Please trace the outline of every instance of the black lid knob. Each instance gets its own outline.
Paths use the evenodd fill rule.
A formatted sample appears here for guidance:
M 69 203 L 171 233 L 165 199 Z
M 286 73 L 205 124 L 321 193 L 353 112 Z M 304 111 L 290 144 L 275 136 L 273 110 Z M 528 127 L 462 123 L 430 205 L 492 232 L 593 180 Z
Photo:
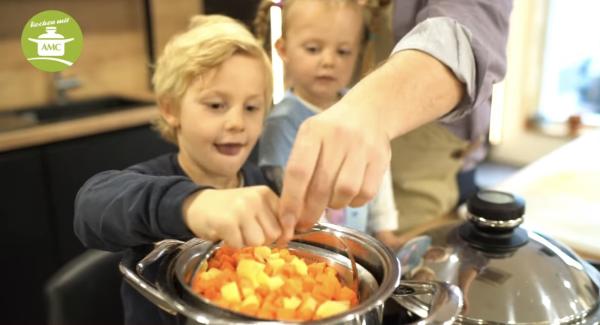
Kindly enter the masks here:
M 523 199 L 513 194 L 499 191 L 487 190 L 483 190 L 478 192 L 468 200 L 467 207 L 470 214 L 477 217 L 492 221 L 505 221 L 516 220 L 522 217 L 525 211 L 525 204 Z
M 490 190 L 483 190 L 478 192 L 468 200 L 467 205 L 469 213 L 468 217 L 470 222 L 464 223 L 460 228 L 459 232 L 462 238 L 475 247 L 489 252 L 510 251 L 526 244 L 528 240 L 528 236 L 526 231 L 517 227 L 523 222 L 523 217 L 525 210 L 525 204 L 522 198 L 510 193 Z

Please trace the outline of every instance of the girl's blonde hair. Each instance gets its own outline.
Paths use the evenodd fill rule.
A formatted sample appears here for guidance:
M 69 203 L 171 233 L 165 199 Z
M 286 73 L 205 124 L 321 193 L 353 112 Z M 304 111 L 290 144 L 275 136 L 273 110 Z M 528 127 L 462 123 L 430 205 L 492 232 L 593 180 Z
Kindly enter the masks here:
M 363 19 L 365 23 L 365 35 L 364 33 L 365 46 L 362 55 L 361 72 L 361 76 L 365 75 L 373 69 L 376 63 L 375 53 L 375 36 L 379 27 L 378 20 L 382 18 L 384 11 L 392 0 L 318 0 L 325 1 L 357 5 L 363 8 Z M 255 34 L 259 41 L 266 47 L 269 45 L 270 21 L 269 13 L 272 6 L 277 6 L 282 8 L 282 37 L 286 38 L 286 27 L 290 19 L 289 11 L 298 2 L 304 0 L 282 0 L 278 4 L 271 0 L 262 0 L 259 5 L 257 11 L 253 24 Z
M 270 60 L 260 43 L 244 25 L 233 19 L 222 15 L 199 15 L 192 17 L 187 31 L 173 37 L 166 45 L 162 54 L 158 60 L 152 80 L 158 104 L 163 105 L 171 105 L 178 112 L 184 94 L 192 82 L 198 77 L 218 67 L 225 61 L 235 54 L 242 54 L 254 57 L 264 63 L 265 87 L 265 103 L 268 103 L 267 112 L 270 108 L 273 84 Z M 155 127 L 164 138 L 176 144 L 177 143 L 176 130 L 161 117 L 154 123 Z

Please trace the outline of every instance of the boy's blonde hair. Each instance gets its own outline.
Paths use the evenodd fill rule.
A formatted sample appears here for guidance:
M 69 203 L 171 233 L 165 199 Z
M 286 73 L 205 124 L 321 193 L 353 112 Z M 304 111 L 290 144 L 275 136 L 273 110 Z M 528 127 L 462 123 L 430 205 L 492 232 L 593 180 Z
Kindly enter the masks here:
M 233 19 L 222 15 L 199 15 L 193 17 L 187 30 L 181 34 L 175 36 L 167 43 L 162 54 L 158 60 L 152 81 L 157 99 L 158 105 L 171 105 L 178 114 L 182 97 L 194 79 L 216 68 L 235 54 L 245 54 L 256 58 L 264 62 L 265 86 L 265 103 L 267 103 L 267 113 L 270 108 L 273 84 L 270 60 L 260 43 L 245 26 Z M 176 130 L 161 117 L 155 122 L 155 127 L 164 138 L 176 144 L 177 143 Z

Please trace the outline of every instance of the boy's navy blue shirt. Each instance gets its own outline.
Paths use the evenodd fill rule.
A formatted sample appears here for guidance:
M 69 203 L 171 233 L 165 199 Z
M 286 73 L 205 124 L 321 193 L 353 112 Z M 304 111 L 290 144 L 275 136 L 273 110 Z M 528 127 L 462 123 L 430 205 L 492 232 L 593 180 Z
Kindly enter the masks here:
M 151 250 L 155 242 L 165 239 L 176 239 L 185 241 L 194 237 L 183 221 L 182 206 L 185 199 L 194 192 L 211 186 L 195 184 L 185 173 L 179 164 L 175 153 L 170 153 L 130 167 L 124 170 L 113 170 L 100 173 L 88 180 L 78 192 L 75 203 L 74 231 L 86 247 L 112 251 L 127 250 L 124 258 L 138 261 Z M 176 319 L 148 301 L 123 281 L 121 290 L 126 324 L 163 324 L 176 323 Z M 273 186 L 267 181 L 258 167 L 247 161 L 242 168 L 244 186 L 263 185 Z M 146 274 L 149 279 L 155 278 L 156 274 Z

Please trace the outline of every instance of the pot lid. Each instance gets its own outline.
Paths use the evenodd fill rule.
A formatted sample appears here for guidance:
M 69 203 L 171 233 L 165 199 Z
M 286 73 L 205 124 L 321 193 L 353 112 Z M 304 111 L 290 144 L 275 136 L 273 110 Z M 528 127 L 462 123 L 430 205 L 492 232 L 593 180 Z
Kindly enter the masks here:
M 57 28 L 55 27 L 46 27 L 46 31 L 45 33 L 38 36 L 39 39 L 64 39 L 64 36 L 61 34 L 57 33 Z
M 565 246 L 539 233 L 518 227 L 522 220 L 525 206 L 523 200 L 509 193 L 493 191 L 482 191 L 468 201 L 469 217 L 467 222 L 449 224 L 432 229 L 406 243 L 398 254 L 404 279 L 444 281 L 458 285 L 463 292 L 465 305 L 458 319 L 464 322 L 518 324 L 526 323 L 549 324 L 573 322 L 591 317 L 597 320 L 599 316 L 600 273 Z
M 32 38 L 28 38 L 30 41 L 35 42 L 39 44 L 54 44 L 58 43 L 62 44 L 70 42 L 74 40 L 74 38 L 71 38 L 65 39 L 63 35 L 57 33 L 56 31 L 56 27 L 46 27 L 46 32 L 43 34 L 39 35 L 37 39 Z

